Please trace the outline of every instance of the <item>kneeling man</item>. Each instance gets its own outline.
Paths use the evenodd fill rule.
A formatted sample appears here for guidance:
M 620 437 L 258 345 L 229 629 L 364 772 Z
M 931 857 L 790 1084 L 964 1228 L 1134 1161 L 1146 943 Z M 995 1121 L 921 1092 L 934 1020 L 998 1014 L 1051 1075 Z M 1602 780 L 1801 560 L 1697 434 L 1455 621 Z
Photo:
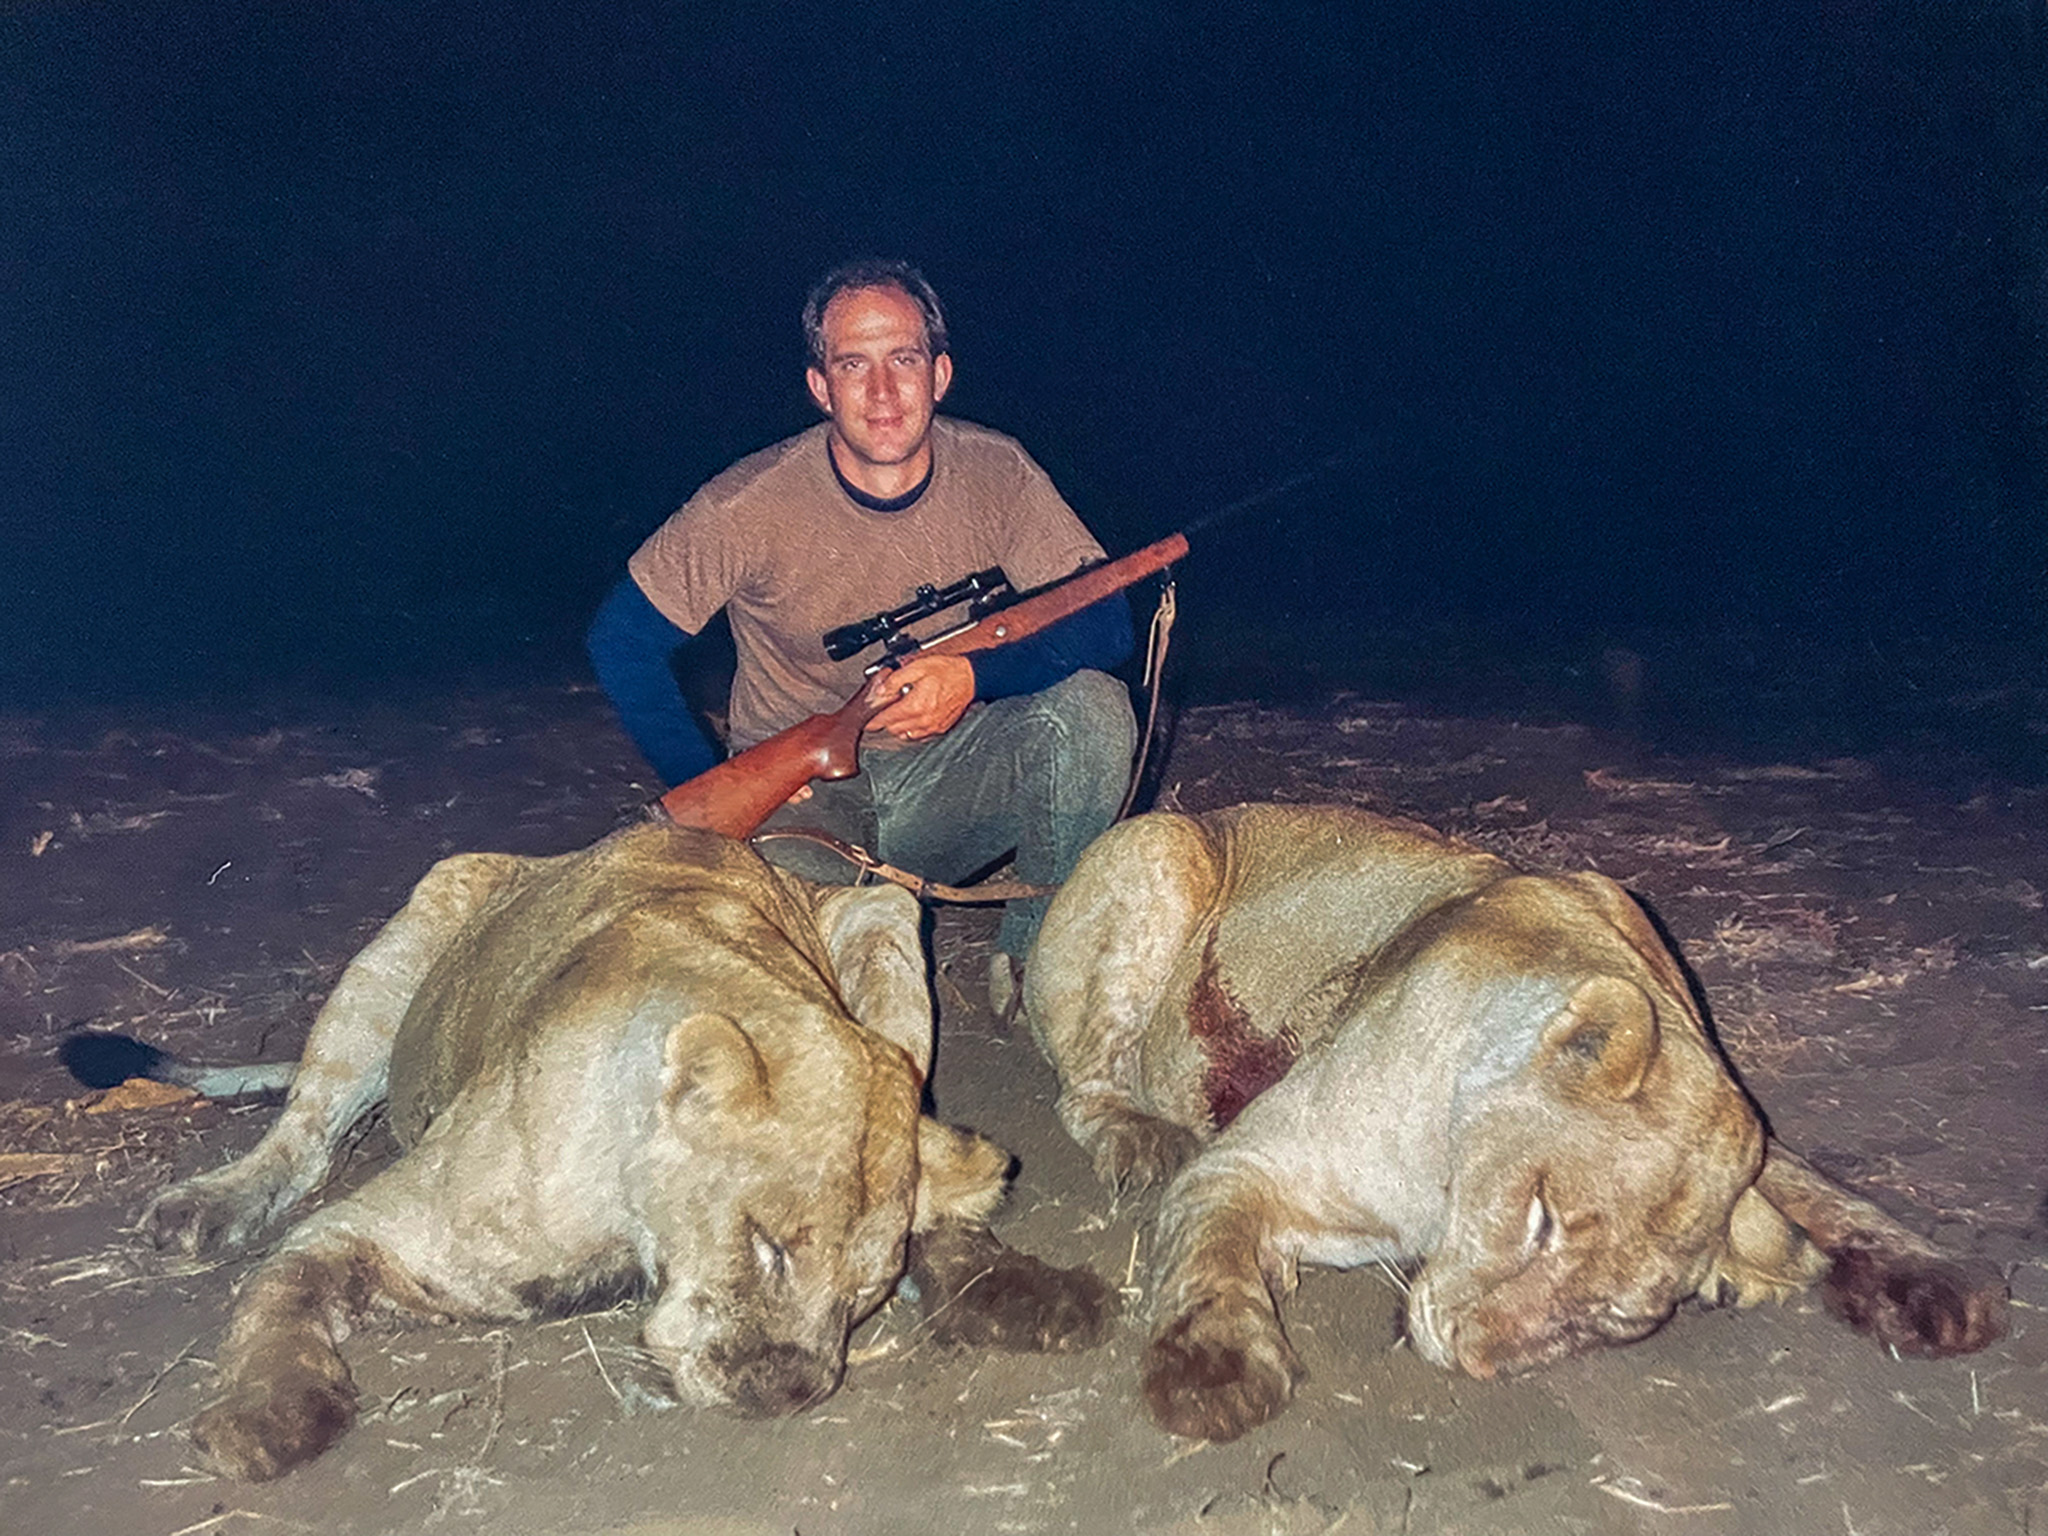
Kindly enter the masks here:
M 813 289 L 804 311 L 810 393 L 827 420 L 736 464 L 706 484 L 641 546 L 592 623 L 587 645 L 598 678 L 637 747 L 670 786 L 712 767 L 718 754 L 688 712 L 671 660 L 723 608 L 738 652 L 730 703 L 730 747 L 741 751 L 816 713 L 834 711 L 862 687 L 863 656 L 831 661 L 821 639 L 829 630 L 909 602 L 920 586 L 944 587 L 975 571 L 999 565 L 1017 590 L 1045 585 L 1103 558 L 1103 551 L 1038 466 L 1012 438 L 935 413 L 953 377 L 941 305 L 921 274 L 902 262 L 861 262 L 834 270 Z M 1120 592 L 1028 640 L 970 657 L 917 655 L 869 685 L 896 700 L 874 717 L 860 775 L 802 791 L 768 825 L 814 827 L 934 881 L 957 882 L 1013 853 L 1020 882 L 1055 885 L 1115 816 L 1126 787 L 1136 730 L 1126 689 L 1107 673 L 1131 653 L 1129 604 Z M 990 977 L 991 1004 L 1007 1019 L 1044 907 L 1043 899 L 1011 902 L 1000 929 Z M 767 844 L 768 856 L 817 880 L 845 881 L 853 872 L 817 847 L 786 840 Z M 961 621 L 957 609 L 925 621 L 921 633 L 940 633 Z

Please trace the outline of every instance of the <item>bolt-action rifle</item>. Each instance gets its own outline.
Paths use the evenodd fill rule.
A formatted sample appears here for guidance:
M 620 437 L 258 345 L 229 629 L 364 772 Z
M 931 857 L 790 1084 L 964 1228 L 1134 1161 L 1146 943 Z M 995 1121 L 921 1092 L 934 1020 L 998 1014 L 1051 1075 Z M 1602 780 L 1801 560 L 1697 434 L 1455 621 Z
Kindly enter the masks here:
M 750 835 L 779 807 L 811 780 L 839 780 L 857 774 L 859 738 L 868 721 L 895 699 L 891 694 L 871 703 L 869 683 L 835 712 L 814 714 L 663 794 L 658 804 L 675 823 L 743 838 Z M 964 655 L 1020 641 L 1175 562 L 1189 551 L 1185 534 L 1179 532 L 1116 560 L 1091 567 L 1018 601 L 884 659 L 889 667 L 914 654 Z

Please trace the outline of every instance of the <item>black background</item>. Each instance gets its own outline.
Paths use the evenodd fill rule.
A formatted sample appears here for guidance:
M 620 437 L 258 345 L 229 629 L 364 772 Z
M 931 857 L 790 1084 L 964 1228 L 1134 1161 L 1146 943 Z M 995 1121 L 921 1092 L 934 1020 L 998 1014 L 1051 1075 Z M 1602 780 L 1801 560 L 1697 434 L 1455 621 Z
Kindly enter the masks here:
M 579 5 L 25 5 L 0 16 L 0 561 L 0 705 L 13 709 L 238 693 L 375 693 L 577 673 L 581 626 L 628 551 L 707 474 L 810 421 L 796 311 L 812 278 L 848 255 L 901 254 L 921 264 L 949 304 L 958 377 L 948 408 L 1022 437 L 1114 553 L 1317 464 L 1313 483 L 1203 537 L 1182 584 L 1188 679 L 1214 694 L 1347 684 L 1528 713 L 1614 710 L 1597 657 L 1619 645 L 1648 658 L 1653 727 L 1746 747 L 1877 748 L 1936 739 L 2001 772 L 2036 772 L 2048 711 L 2040 676 L 2048 441 L 2048 13 L 2041 2 L 1656 6 L 1314 5 L 691 6 L 594 0 Z

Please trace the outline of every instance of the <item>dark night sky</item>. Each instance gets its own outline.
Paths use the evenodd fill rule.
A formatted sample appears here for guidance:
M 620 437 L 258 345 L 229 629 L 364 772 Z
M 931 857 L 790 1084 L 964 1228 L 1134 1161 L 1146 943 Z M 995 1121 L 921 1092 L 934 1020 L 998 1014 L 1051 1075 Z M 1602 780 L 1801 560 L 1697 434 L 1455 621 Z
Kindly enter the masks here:
M 948 299 L 960 378 L 949 408 L 1020 435 L 1115 551 L 1347 449 L 1309 491 L 1214 536 L 1188 567 L 1185 623 L 1208 639 L 1293 622 L 1324 645 L 1319 676 L 1346 676 L 1329 637 L 1483 635 L 1499 653 L 1590 654 L 1609 643 L 1727 663 L 1697 690 L 1739 699 L 1742 668 L 1783 683 L 1819 645 L 1871 673 L 1826 701 L 1849 716 L 1927 667 L 2004 695 L 2009 726 L 2048 711 L 2010 679 L 2038 669 L 2043 554 L 2040 317 L 2046 311 L 2041 0 L 1957 6 L 1938 35 L 1913 20 L 1942 8 L 1841 1 L 1691 7 L 1323 5 L 687 6 L 597 0 L 566 6 L 16 4 L 0 20 L 0 492 L 9 574 L 0 622 L 0 708 L 277 686 L 354 691 L 574 671 L 580 626 L 626 552 L 705 475 L 809 420 L 794 313 L 810 278 L 848 254 L 904 253 Z

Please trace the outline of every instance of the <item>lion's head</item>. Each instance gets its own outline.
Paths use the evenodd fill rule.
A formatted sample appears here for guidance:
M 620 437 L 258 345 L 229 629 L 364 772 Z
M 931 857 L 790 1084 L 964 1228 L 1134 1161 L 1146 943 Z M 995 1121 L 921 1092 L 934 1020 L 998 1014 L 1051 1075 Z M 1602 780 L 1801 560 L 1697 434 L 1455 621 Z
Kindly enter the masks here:
M 883 1302 L 901 1273 L 917 1193 L 919 1077 L 906 1054 L 854 1027 L 804 1030 L 805 1050 L 774 1060 L 729 1017 L 703 1012 L 673 1027 L 668 1038 L 660 1125 L 644 1152 L 645 1168 L 635 1183 L 653 1204 L 643 1215 L 657 1249 L 662 1289 L 645 1328 L 644 1343 L 686 1402 L 763 1417 L 799 1411 L 830 1395 L 842 1377 L 849 1329 Z
M 1585 876 L 1506 879 L 1463 904 L 1415 961 L 1477 1034 L 1457 1091 L 1445 1229 L 1410 1291 L 1410 1337 L 1426 1359 L 1482 1377 L 1537 1366 L 1585 1348 L 1634 1341 L 1654 1330 L 1715 1274 L 1728 1250 L 1731 1217 L 1756 1178 L 1764 1153 L 1763 1126 L 1713 1051 L 1679 971 L 1635 904 L 1610 880 Z

